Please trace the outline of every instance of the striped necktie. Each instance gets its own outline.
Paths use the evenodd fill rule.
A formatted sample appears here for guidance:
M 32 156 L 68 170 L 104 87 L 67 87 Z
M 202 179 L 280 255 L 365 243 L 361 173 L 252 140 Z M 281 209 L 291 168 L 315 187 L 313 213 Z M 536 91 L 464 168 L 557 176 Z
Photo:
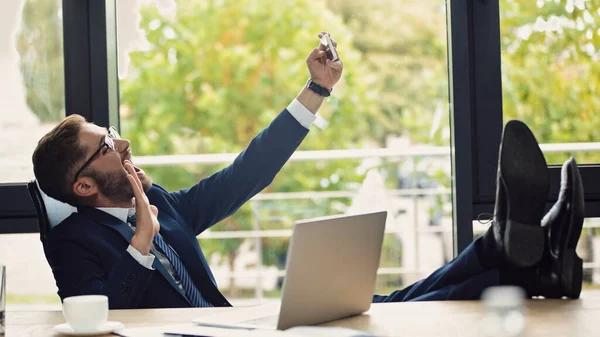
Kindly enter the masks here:
M 156 234 L 153 241 L 155 245 L 167 258 L 171 263 L 181 282 L 184 290 L 193 307 L 213 307 L 210 303 L 204 299 L 192 280 L 185 267 L 175 252 L 164 240 L 160 234 Z M 128 222 L 135 227 L 136 223 L 136 216 L 132 216 L 128 218 Z

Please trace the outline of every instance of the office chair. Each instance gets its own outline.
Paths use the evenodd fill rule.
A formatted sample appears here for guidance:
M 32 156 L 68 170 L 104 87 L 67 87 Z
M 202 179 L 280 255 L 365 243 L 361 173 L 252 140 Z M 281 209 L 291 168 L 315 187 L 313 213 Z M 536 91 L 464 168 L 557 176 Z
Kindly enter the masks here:
M 48 218 L 46 209 L 45 204 L 39 189 L 35 180 L 30 180 L 27 184 L 28 191 L 33 202 L 37 215 L 40 234 L 40 239 L 43 245 L 45 246 L 47 236 L 50 231 L 50 224 Z

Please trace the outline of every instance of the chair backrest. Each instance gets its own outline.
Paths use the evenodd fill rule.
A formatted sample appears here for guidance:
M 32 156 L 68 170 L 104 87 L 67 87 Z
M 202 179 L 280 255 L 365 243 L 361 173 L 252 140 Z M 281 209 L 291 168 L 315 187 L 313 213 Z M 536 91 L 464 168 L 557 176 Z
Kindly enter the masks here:
M 61 222 L 70 215 L 75 212 L 78 212 L 76 208 L 68 204 L 59 201 L 50 197 L 43 192 L 39 186 L 36 180 L 31 180 L 27 185 L 27 187 L 37 213 L 40 232 L 40 238 L 44 244 L 47 236 L 54 226 L 55 226 Z
M 27 183 L 28 192 L 32 200 L 37 214 L 40 233 L 40 240 L 44 243 L 47 236 L 51 228 L 49 222 L 44 201 L 40 192 L 38 188 L 35 180 L 32 180 Z

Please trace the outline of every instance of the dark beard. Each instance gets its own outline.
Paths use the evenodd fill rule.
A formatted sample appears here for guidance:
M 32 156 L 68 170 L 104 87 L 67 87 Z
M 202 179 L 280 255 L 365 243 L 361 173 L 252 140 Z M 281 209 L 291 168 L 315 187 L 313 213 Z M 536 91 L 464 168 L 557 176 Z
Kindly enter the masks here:
M 125 172 L 104 172 L 104 173 L 94 170 L 90 170 L 87 175 L 96 181 L 99 190 L 102 194 L 115 203 L 119 203 L 120 204 L 130 202 L 134 195 L 132 188 Z

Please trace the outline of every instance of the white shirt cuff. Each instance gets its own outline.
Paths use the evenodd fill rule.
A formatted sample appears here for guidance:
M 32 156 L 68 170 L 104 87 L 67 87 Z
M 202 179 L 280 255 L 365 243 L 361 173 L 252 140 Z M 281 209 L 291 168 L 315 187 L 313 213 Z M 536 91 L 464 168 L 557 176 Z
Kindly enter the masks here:
M 127 249 L 127 252 L 139 263 L 146 268 L 152 270 L 154 270 L 153 265 L 152 267 L 155 257 L 154 255 L 150 255 L 146 256 L 142 255 L 137 249 L 130 245 L 129 245 Z
M 310 129 L 310 127 L 316 119 L 317 117 L 311 112 L 301 103 L 296 99 L 294 99 L 287 108 L 289 112 L 301 125 L 307 129 Z

